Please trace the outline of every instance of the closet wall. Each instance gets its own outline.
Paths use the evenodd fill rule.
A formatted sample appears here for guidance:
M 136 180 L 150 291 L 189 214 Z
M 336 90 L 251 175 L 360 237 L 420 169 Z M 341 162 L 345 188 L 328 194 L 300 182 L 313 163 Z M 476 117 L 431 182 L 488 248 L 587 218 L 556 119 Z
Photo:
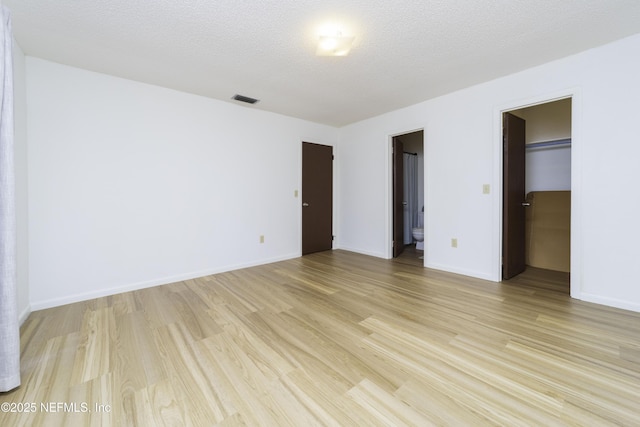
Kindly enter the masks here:
M 526 120 L 526 144 L 530 146 L 526 154 L 526 193 L 533 191 L 571 190 L 571 146 L 568 144 L 550 147 L 533 148 L 535 143 L 571 139 L 571 98 L 557 101 L 538 105 L 514 111 L 512 113 Z

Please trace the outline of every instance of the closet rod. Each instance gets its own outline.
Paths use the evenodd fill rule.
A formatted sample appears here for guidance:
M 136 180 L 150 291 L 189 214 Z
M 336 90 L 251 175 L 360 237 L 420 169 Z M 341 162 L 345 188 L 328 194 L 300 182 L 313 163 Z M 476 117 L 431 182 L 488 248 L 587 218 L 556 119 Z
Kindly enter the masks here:
M 404 151 L 403 153 L 406 154 L 412 155 L 416 155 L 417 157 L 417 153 L 413 153 Z
M 526 149 L 533 148 L 552 147 L 556 146 L 567 145 L 571 145 L 571 138 L 565 138 L 567 139 L 562 139 L 550 141 L 546 141 L 527 144 L 526 145 Z

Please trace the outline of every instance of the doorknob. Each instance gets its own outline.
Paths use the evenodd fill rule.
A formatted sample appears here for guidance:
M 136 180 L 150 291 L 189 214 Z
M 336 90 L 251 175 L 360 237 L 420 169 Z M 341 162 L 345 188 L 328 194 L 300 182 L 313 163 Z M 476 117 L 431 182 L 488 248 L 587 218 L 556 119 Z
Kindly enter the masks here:
M 303 202 L 302 206 L 304 207 L 308 207 L 310 205 L 306 202 Z
M 408 204 L 408 202 L 404 201 L 402 203 L 403 206 L 407 206 Z
M 528 207 L 531 206 L 531 203 L 527 202 L 522 202 L 522 204 L 520 204 L 524 207 Z

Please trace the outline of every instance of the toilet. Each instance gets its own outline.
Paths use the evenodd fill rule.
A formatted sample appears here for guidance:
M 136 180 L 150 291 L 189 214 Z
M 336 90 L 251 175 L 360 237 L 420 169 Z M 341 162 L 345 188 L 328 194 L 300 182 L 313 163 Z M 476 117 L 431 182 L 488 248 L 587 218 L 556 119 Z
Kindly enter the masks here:
M 413 237 L 416 241 L 416 250 L 424 250 L 424 231 L 423 224 L 424 212 L 418 212 L 418 227 L 412 228 L 412 233 Z

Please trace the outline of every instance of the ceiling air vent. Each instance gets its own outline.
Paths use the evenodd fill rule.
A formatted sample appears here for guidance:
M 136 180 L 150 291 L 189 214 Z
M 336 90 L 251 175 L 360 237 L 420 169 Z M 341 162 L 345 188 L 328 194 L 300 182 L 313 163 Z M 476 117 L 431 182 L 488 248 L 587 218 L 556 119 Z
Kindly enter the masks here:
M 249 97 L 237 94 L 233 96 L 232 99 L 242 102 L 253 104 L 257 103 L 260 100 Z

